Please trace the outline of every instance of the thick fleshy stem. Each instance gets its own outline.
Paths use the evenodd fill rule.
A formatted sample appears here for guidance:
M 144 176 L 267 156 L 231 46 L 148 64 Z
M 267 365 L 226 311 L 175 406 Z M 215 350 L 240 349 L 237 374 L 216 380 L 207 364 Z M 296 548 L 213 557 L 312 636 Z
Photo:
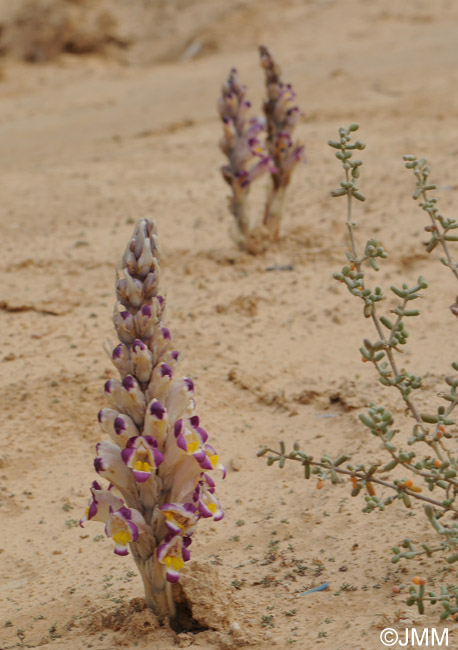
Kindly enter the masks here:
M 98 418 L 102 431 L 111 439 L 99 441 L 94 466 L 99 475 L 110 482 L 106 489 L 94 481 L 87 510 L 80 523 L 92 519 L 104 522 L 107 536 L 112 538 L 115 544 L 114 553 L 127 556 L 129 547 L 143 579 L 147 604 L 161 620 L 172 619 L 177 615 L 170 585 L 178 580 L 179 572 L 190 557 L 188 548 L 198 520 L 202 517 L 222 518 L 223 513 L 214 494 L 215 486 L 207 472 L 216 469 L 224 470 L 213 447 L 207 443 L 207 434 L 199 425 L 199 419 L 194 413 L 193 382 L 190 378 L 174 377 L 178 354 L 173 350 L 170 332 L 164 325 L 165 299 L 159 293 L 159 250 L 156 225 L 151 219 L 143 219 L 136 224 L 133 235 L 126 248 L 116 278 L 116 301 L 113 318 L 119 342 L 110 354 L 121 378 L 106 381 L 105 392 L 112 405 L 99 411 Z
M 154 611 L 158 618 L 163 619 L 168 618 L 173 619 L 176 615 L 176 607 L 173 599 L 171 585 L 165 578 L 163 567 L 154 555 L 144 561 L 141 557 L 133 555 L 143 581 L 145 596 L 145 600 L 148 607 Z

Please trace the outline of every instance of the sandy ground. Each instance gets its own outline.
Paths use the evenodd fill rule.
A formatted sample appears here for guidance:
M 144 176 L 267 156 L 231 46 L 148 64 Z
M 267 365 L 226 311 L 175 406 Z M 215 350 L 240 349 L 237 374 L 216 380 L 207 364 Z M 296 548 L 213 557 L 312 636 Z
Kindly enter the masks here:
M 305 482 L 299 466 L 269 468 L 255 454 L 262 445 L 297 441 L 313 455 L 348 453 L 361 460 L 386 458 L 357 417 L 372 399 L 392 407 L 401 425 L 404 413 L 397 396 L 379 386 L 369 364 L 361 364 L 358 348 L 364 335 L 374 336 L 358 305 L 330 276 L 345 263 L 345 203 L 328 195 L 340 180 L 340 169 L 326 143 L 341 126 L 358 120 L 366 147 L 360 187 L 369 199 L 355 213 L 360 241 L 376 235 L 391 254 L 377 280 L 384 286 L 414 281 L 421 272 L 430 282 L 422 319 L 413 323 L 405 362 L 411 370 L 426 374 L 423 410 L 432 409 L 456 347 L 455 323 L 447 308 L 458 293 L 451 274 L 423 249 L 425 217 L 411 199 L 413 180 L 401 162 L 402 153 L 424 154 L 431 162 L 445 214 L 456 215 L 458 135 L 457 5 L 450 0 L 421 1 L 313 0 L 229 2 L 202 0 L 198 2 L 139 2 L 148 18 L 110 37 L 109 49 L 79 57 L 67 51 L 40 65 L 25 63 L 21 31 L 3 31 L 0 91 L 0 239 L 1 243 L 0 328 L 1 451 L 0 464 L 0 648 L 51 646 L 57 649 L 171 648 L 193 646 L 210 650 L 235 647 L 353 649 L 380 648 L 380 629 L 435 626 L 437 611 L 420 618 L 391 588 L 421 572 L 434 585 L 456 581 L 454 569 L 445 574 L 440 560 L 392 565 L 390 547 L 408 536 L 417 541 L 433 538 L 419 507 L 410 512 L 396 505 L 383 514 L 363 515 L 363 499 L 351 499 L 348 484 L 316 490 L 314 481 Z M 137 219 L 145 215 L 157 219 L 163 251 L 163 280 L 168 296 L 167 322 L 182 359 L 182 373 L 195 379 L 197 412 L 228 469 L 227 480 L 218 482 L 218 495 L 227 515 L 218 525 L 201 521 L 192 546 L 195 573 L 208 563 L 212 587 L 202 582 L 200 604 L 217 630 L 178 635 L 158 626 L 141 604 L 142 588 L 132 558 L 116 558 L 100 524 L 77 527 L 93 478 L 94 445 L 100 436 L 95 415 L 104 403 L 103 382 L 115 373 L 102 347 L 111 338 L 114 268 Z M 239 251 L 227 234 L 231 221 L 219 168 L 224 160 L 216 145 L 221 133 L 214 102 L 230 66 L 237 65 L 255 106 L 260 106 L 263 82 L 255 47 L 262 41 L 273 49 L 305 115 L 296 132 L 307 148 L 307 163 L 295 172 L 279 243 L 257 258 Z M 329 581 L 329 590 L 300 597 L 301 591 Z M 292 265 L 289 271 L 265 271 L 274 265 Z M 235 621 L 241 632 L 227 634 Z M 449 623 L 451 644 L 458 636 Z

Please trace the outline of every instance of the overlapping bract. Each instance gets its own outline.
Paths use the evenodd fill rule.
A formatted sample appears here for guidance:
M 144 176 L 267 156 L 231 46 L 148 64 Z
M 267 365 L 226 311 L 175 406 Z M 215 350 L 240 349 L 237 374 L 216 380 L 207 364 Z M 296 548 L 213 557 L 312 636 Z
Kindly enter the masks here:
M 159 270 L 156 224 L 149 218 L 138 222 L 123 257 L 116 284 L 117 301 L 113 319 L 120 343 L 112 350 L 112 358 L 121 378 L 108 380 L 105 385 L 105 393 L 112 405 L 99 411 L 98 420 L 103 432 L 111 439 L 98 442 L 94 465 L 98 474 L 110 483 L 106 489 L 96 482 L 92 483 L 89 505 L 81 521 L 96 520 L 104 522 L 106 534 L 115 542 L 114 553 L 127 555 L 129 545 L 145 579 L 144 565 L 152 559 L 161 565 L 164 576 L 170 582 L 175 582 L 184 562 L 189 559 L 189 545 L 198 520 L 202 517 L 222 518 L 223 513 L 215 496 L 215 483 L 206 472 L 218 469 L 224 470 L 213 447 L 207 441 L 208 436 L 194 413 L 194 386 L 191 379 L 174 377 L 179 353 L 173 350 L 170 333 L 163 323 L 165 299 L 158 294 Z

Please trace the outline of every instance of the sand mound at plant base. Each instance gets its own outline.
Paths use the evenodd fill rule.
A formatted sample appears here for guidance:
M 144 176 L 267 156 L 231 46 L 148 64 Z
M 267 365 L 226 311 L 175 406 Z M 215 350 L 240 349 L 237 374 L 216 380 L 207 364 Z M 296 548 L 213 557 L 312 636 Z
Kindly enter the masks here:
M 147 607 L 144 598 L 134 598 L 114 611 L 109 612 L 105 611 L 99 611 L 92 616 L 89 626 L 92 633 L 100 632 L 107 629 L 117 632 L 122 632 L 129 635 L 130 638 L 135 638 L 142 637 L 154 630 L 157 630 L 160 626 L 156 617 L 153 612 Z
M 223 632 L 228 632 L 234 629 L 235 615 L 232 599 L 227 589 L 222 583 L 218 573 L 214 567 L 198 561 L 193 561 L 180 573 L 180 580 L 173 588 L 174 598 L 178 605 L 178 617 L 180 625 L 186 631 L 192 631 L 215 630 Z M 98 632 L 104 629 L 126 632 L 134 636 L 142 635 L 161 627 L 156 615 L 147 607 L 144 598 L 134 598 L 113 611 L 102 610 L 93 614 L 89 626 L 92 632 Z
M 178 613 L 170 628 L 167 624 L 161 624 L 142 598 L 134 598 L 113 611 L 99 610 L 91 615 L 87 629 L 93 636 L 100 633 L 115 632 L 113 639 L 119 647 L 125 645 L 124 640 L 144 642 L 154 638 L 155 643 L 162 639 L 166 643 L 172 643 L 178 647 L 187 647 L 195 642 L 196 638 L 222 650 L 247 646 L 257 642 L 255 635 L 244 632 L 236 619 L 236 611 L 228 590 L 222 583 L 218 573 L 214 567 L 194 560 L 182 571 L 179 582 L 173 587 Z
M 178 635 L 176 641 L 179 647 L 186 647 L 194 642 L 193 637 L 198 634 L 199 642 L 207 642 L 223 650 L 248 646 L 258 642 L 258 638 L 250 632 L 244 629 L 242 614 L 238 615 L 236 606 L 226 586 L 221 582 L 218 571 L 213 566 L 197 561 L 193 561 L 183 569 L 180 575 L 180 580 L 174 587 L 174 597 L 178 605 L 178 624 L 183 627 L 183 632 Z
M 228 631 L 233 622 L 234 616 L 232 600 L 220 579 L 218 573 L 214 567 L 197 561 L 193 561 L 183 569 L 180 580 L 174 587 L 174 597 L 176 601 L 188 608 L 193 620 L 193 626 L 197 625 L 204 629 L 210 629 L 224 631 Z M 182 624 L 185 629 L 191 623 L 184 620 Z

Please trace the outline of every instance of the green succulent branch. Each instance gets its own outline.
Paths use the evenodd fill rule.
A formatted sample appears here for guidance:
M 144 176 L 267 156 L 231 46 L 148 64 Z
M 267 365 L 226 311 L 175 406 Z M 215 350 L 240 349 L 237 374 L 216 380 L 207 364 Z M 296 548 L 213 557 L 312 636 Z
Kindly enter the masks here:
M 369 239 L 361 254 L 358 249 L 353 218 L 354 200 L 365 201 L 358 185 L 363 161 L 353 159 L 354 151 L 366 148 L 360 140 L 352 141 L 352 136 L 359 128 L 356 123 L 347 128 L 339 128 L 339 140 L 328 141 L 342 165 L 344 176 L 339 187 L 330 194 L 335 197 L 346 197 L 347 207 L 346 222 L 350 243 L 346 264 L 333 277 L 345 285 L 351 294 L 363 301 L 363 316 L 372 320 L 376 334 L 375 340 L 364 339 L 360 350 L 362 361 L 372 363 L 382 385 L 395 388 L 400 394 L 414 422 L 405 449 L 397 440 L 400 430 L 395 427 L 393 414 L 383 406 L 372 403 L 366 413 L 360 414 L 359 419 L 379 441 L 389 457 L 388 462 L 348 464 L 351 458 L 345 455 L 333 460 L 327 453 L 318 460 L 301 450 L 297 442 L 291 452 L 286 452 L 285 444 L 281 441 L 279 450 L 266 446 L 258 452 L 259 457 L 267 454 L 267 464 L 271 466 L 277 462 L 282 469 L 289 460 L 301 463 L 306 479 L 316 478 L 318 490 L 328 481 L 333 484 L 342 484 L 346 478 L 351 482 L 351 496 L 356 497 L 362 492 L 365 500 L 363 512 L 383 511 L 393 503 L 401 501 L 406 508 L 411 508 L 414 502 L 422 503 L 427 520 L 441 538 L 440 544 L 433 546 L 423 543 L 417 549 L 409 539 L 404 539 L 400 547 L 394 547 L 392 562 L 444 553 L 447 565 L 458 561 L 458 522 L 444 523 L 448 515 L 458 519 L 458 459 L 446 443 L 453 437 L 453 412 L 458 404 L 458 375 L 444 377 L 448 388 L 438 394 L 447 403 L 438 405 L 435 413 L 422 413 L 417 394 L 422 388 L 422 377 L 414 374 L 398 364 L 400 355 L 408 341 L 407 319 L 418 317 L 421 313 L 411 302 L 422 297 L 427 284 L 421 275 L 414 285 L 390 286 L 390 292 L 397 301 L 389 313 L 379 314 L 380 304 L 386 297 L 381 287 L 368 288 L 366 270 L 379 271 L 379 262 L 388 255 L 376 239 Z M 418 181 L 414 199 L 423 198 L 422 208 L 430 215 L 433 224 L 426 229 L 432 236 L 426 250 L 431 250 L 440 243 L 446 255 L 441 261 L 451 269 L 458 280 L 458 269 L 449 252 L 447 243 L 458 239 L 448 231 L 458 228 L 458 223 L 440 216 L 434 199 L 426 194 L 436 187 L 428 183 L 429 168 L 424 160 L 419 161 L 408 155 L 406 167 L 412 168 Z M 416 576 L 410 589 L 407 604 L 417 606 L 419 612 L 423 614 L 425 602 L 442 604 L 442 619 L 452 615 L 458 620 L 458 588 L 450 585 L 441 588 L 441 594 L 425 591 L 426 579 Z M 396 470 L 398 476 L 402 471 L 407 475 L 389 480 L 390 471 Z M 452 363 L 453 370 L 458 373 L 458 363 Z
M 379 339 L 374 345 L 365 339 L 366 345 L 361 350 L 363 360 L 373 362 L 378 372 L 380 382 L 387 386 L 393 386 L 400 391 L 408 409 L 420 428 L 423 428 L 423 422 L 419 412 L 411 397 L 411 392 L 421 387 L 421 378 L 411 375 L 403 369 L 399 370 L 394 355 L 394 351 L 399 351 L 399 346 L 407 343 L 408 333 L 403 319 L 420 315 L 419 309 L 407 309 L 408 303 L 420 297 L 419 291 L 427 288 L 427 283 L 421 275 L 415 286 L 410 288 L 404 283 L 401 288 L 392 286 L 391 291 L 403 301 L 392 310 L 398 317 L 393 324 L 386 316 L 378 317 L 376 303 L 386 298 L 378 285 L 373 292 L 365 286 L 363 265 L 366 261 L 374 271 L 380 270 L 375 258 L 385 259 L 388 255 L 374 238 L 366 243 L 364 256 L 358 257 L 352 213 L 352 204 L 353 198 L 364 202 L 365 196 L 358 190 L 357 181 L 363 161 L 352 161 L 353 151 L 365 149 L 365 144 L 358 140 L 351 144 L 352 133 L 359 129 L 359 125 L 353 124 L 346 129 L 342 126 L 339 130 L 340 141 L 328 141 L 329 146 L 337 150 L 336 157 L 342 164 L 346 181 L 340 182 L 340 188 L 330 193 L 334 197 L 347 196 L 347 224 L 351 250 L 347 254 L 348 264 L 343 267 L 340 273 L 335 273 L 334 278 L 345 284 L 350 292 L 364 301 L 363 313 L 366 318 L 372 318 Z M 435 443 L 431 442 L 435 452 L 440 453 Z M 390 332 L 387 339 L 384 328 Z
M 385 474 L 399 464 L 413 471 L 425 479 L 429 479 L 433 490 L 436 486 L 448 490 L 447 482 L 456 485 L 456 470 L 450 470 L 450 464 L 446 461 L 438 471 L 435 463 L 430 463 L 432 471 L 428 473 L 418 471 L 416 467 L 401 459 L 385 464 L 373 464 L 367 470 L 364 464 L 341 466 L 351 458 L 345 454 L 334 460 L 326 455 L 316 462 L 313 457 L 300 450 L 299 444 L 295 443 L 293 450 L 287 454 L 285 444 L 281 441 L 279 450 L 266 446 L 257 452 L 258 457 L 267 455 L 267 463 L 270 467 L 277 462 L 282 469 L 288 460 L 299 461 L 304 468 L 305 479 L 317 477 L 317 488 L 322 489 L 325 480 L 329 479 L 332 484 L 341 484 L 344 477 L 348 477 L 352 484 L 351 496 L 356 497 L 365 489 L 365 506 L 362 512 L 383 511 L 388 506 L 397 501 L 401 501 L 406 508 L 412 508 L 412 499 L 426 503 L 424 511 L 432 526 L 438 534 L 444 537 L 438 546 L 433 547 L 423 542 L 420 549 L 416 548 L 410 539 L 405 538 L 399 547 L 393 547 L 391 562 L 395 564 L 402 559 L 412 560 L 424 555 L 428 557 L 438 553 L 447 554 L 446 561 L 450 565 L 458 560 L 458 522 L 454 522 L 449 526 L 442 525 L 439 519 L 446 512 L 458 513 L 453 499 L 440 501 L 421 494 L 418 487 L 408 479 L 396 479 L 391 482 L 378 477 L 377 472 Z M 441 621 L 451 615 L 458 622 L 458 588 L 451 585 L 443 586 L 439 595 L 431 591 L 426 592 L 424 586 L 427 580 L 415 577 L 415 584 L 420 583 L 418 590 L 413 586 L 409 587 L 408 606 L 416 605 L 420 614 L 424 614 L 425 602 L 442 604 Z M 376 496 L 374 485 L 390 488 L 395 494 L 383 498 Z M 397 589 L 404 590 L 405 584 Z
M 402 500 L 405 507 L 410 508 L 412 504 L 410 497 L 423 501 L 445 511 L 455 511 L 458 515 L 458 509 L 451 504 L 424 496 L 417 491 L 411 481 L 404 479 L 397 479 L 392 483 L 376 476 L 377 471 L 385 473 L 390 469 L 389 464 L 384 466 L 377 464 L 371 465 L 367 470 L 364 464 L 354 465 L 348 464 L 345 469 L 339 466 L 350 459 L 349 455 L 341 456 L 334 461 L 327 455 L 323 456 L 319 461 L 315 461 L 313 457 L 302 451 L 296 442 L 293 451 L 286 453 L 284 442 L 280 442 L 280 451 L 267 446 L 258 451 L 257 456 L 269 455 L 266 462 L 270 466 L 277 462 L 282 469 L 287 460 L 299 461 L 303 466 L 306 480 L 314 476 L 319 480 L 317 489 L 321 489 L 322 485 L 327 478 L 334 484 L 343 483 L 341 476 L 347 476 L 353 485 L 351 496 L 356 497 L 364 487 L 368 494 L 365 498 L 367 504 L 364 511 L 368 512 L 376 509 L 383 510 L 397 499 Z M 380 485 L 396 492 L 396 495 L 381 499 L 375 495 L 374 484 Z M 431 474 L 431 479 L 437 478 Z
M 454 621 L 458 621 L 458 588 L 452 585 L 442 586 L 440 594 L 430 591 L 426 592 L 426 589 L 421 579 L 418 590 L 414 587 L 409 587 L 409 596 L 406 601 L 409 606 L 416 605 L 420 614 L 423 614 L 425 610 L 425 601 L 433 605 L 437 603 L 442 604 L 442 611 L 440 615 L 440 619 L 445 620 L 451 615 Z M 406 586 L 402 584 L 402 589 Z
M 425 230 L 431 234 L 431 238 L 426 247 L 427 253 L 432 252 L 437 245 L 440 244 L 446 257 L 441 260 L 443 264 L 449 267 L 458 281 L 458 268 L 449 251 L 447 242 L 454 242 L 458 241 L 458 236 L 448 233 L 458 228 L 458 224 L 455 219 L 446 218 L 440 213 L 437 205 L 438 199 L 429 195 L 428 193 L 437 189 L 437 185 L 429 182 L 429 177 L 431 169 L 426 159 L 423 158 L 419 160 L 414 156 L 410 155 L 405 155 L 402 160 L 406 161 L 405 167 L 412 170 L 416 179 L 416 188 L 412 197 L 414 200 L 423 199 L 419 206 L 430 216 L 431 225 L 425 227 Z
M 453 233 L 458 227 L 458 222 L 454 219 L 444 217 L 439 211 L 437 198 L 430 195 L 431 192 L 437 189 L 437 185 L 430 182 L 429 179 L 431 169 L 426 159 L 422 157 L 419 161 L 414 155 L 406 155 L 402 157 L 405 162 L 405 167 L 412 170 L 416 181 L 416 187 L 414 192 L 412 198 L 417 201 L 421 198 L 420 206 L 428 215 L 431 223 L 425 227 L 425 231 L 430 233 L 430 239 L 426 244 L 426 251 L 430 254 L 439 244 L 441 247 L 445 256 L 440 258 L 442 263 L 450 269 L 458 281 L 458 266 L 451 254 L 449 249 L 448 242 L 458 242 L 458 235 Z M 458 296 L 456 301 L 450 308 L 454 315 L 458 317 Z

